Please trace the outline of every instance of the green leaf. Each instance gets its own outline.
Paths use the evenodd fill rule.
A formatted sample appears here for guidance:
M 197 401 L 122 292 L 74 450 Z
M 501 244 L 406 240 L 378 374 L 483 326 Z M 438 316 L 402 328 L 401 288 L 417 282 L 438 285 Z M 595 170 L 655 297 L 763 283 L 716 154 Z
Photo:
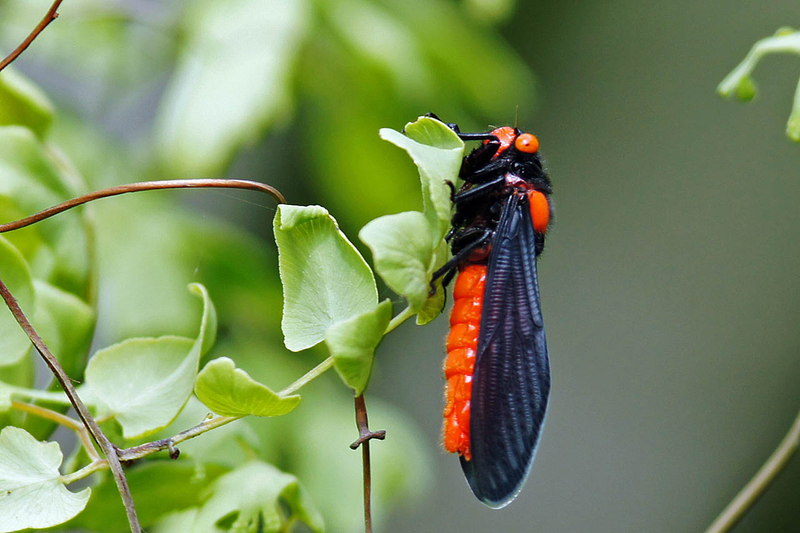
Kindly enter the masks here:
M 381 217 L 370 222 L 359 231 L 359 237 L 372 251 L 375 269 L 391 290 L 407 299 L 413 310 L 417 311 L 422 308 L 428 298 L 430 275 L 432 271 L 433 250 L 430 227 L 422 213 L 413 211 Z
M 406 136 L 394 130 L 385 128 L 380 130 L 380 137 L 407 151 L 419 170 L 422 185 L 423 211 L 431 229 L 431 247 L 436 247 L 450 227 L 451 210 L 450 191 L 446 181 L 456 184 L 464 150 L 464 144 L 452 130 L 438 120 L 428 117 L 421 117 L 416 121 L 405 126 Z
M 205 288 L 198 284 L 190 284 L 190 290 L 203 298 L 204 308 L 198 337 L 194 340 L 172 336 L 130 339 L 99 351 L 90 361 L 86 371 L 86 381 L 92 395 L 105 405 L 122 427 L 124 437 L 130 439 L 145 435 L 167 426 L 177 415 L 191 394 L 197 374 L 200 357 L 210 348 L 216 335 L 216 313 Z
M 26 314 L 32 314 L 34 310 L 34 291 L 30 272 L 22 254 L 7 240 L 0 235 L 0 271 L 3 281 Z M 0 367 L 17 363 L 27 354 L 31 347 L 31 342 L 3 301 L 0 305 Z
M 361 255 L 339 229 L 335 220 L 324 208 L 317 206 L 295 206 L 283 204 L 279 206 L 274 221 L 274 232 L 279 251 L 279 270 L 284 289 L 284 309 L 282 323 L 285 345 L 289 350 L 298 351 L 311 347 L 323 340 L 327 330 L 335 323 L 373 309 L 378 300 L 377 290 L 373 274 Z
M 421 326 L 430 322 L 436 318 L 443 310 L 446 300 L 445 292 L 442 287 L 442 277 L 435 281 L 436 293 L 426 299 L 424 304 L 417 314 L 416 323 Z M 430 275 L 444 265 L 447 260 L 451 257 L 449 245 L 446 241 L 442 240 L 434 253 L 430 269 Z M 428 291 L 430 286 L 428 285 Z
M 95 313 L 91 306 L 73 294 L 39 280 L 33 280 L 36 297 L 36 310 L 32 321 L 50 349 L 58 359 L 69 375 L 75 375 L 82 371 L 91 340 L 95 324 Z
M 198 510 L 189 509 L 166 517 L 151 530 L 155 533 L 207 532 L 235 531 L 245 533 L 260 531 L 269 532 L 285 531 L 289 522 L 297 520 L 307 525 L 311 531 L 319 532 L 323 530 L 322 520 L 309 498 L 294 476 L 282 472 L 270 465 L 259 461 L 252 461 L 219 478 L 212 488 L 212 494 Z
M 354 389 L 356 395 L 360 395 L 366 387 L 372 368 L 374 352 L 384 335 L 386 329 L 392 317 L 392 306 L 391 301 L 387 299 L 380 303 L 372 310 L 334 324 L 327 332 L 325 338 L 326 344 L 334 359 L 334 366 L 345 384 Z
M 6 427 L 0 433 L 0 522 L 0 532 L 7 532 L 30 528 L 46 528 L 65 522 L 83 510 L 90 496 L 91 489 L 87 488 L 77 493 L 70 492 L 62 483 L 59 470 L 63 457 L 58 442 L 43 443 L 38 441 L 24 430 L 14 427 Z
M 29 129 L 17 126 L 0 126 L 0 214 L 6 222 L 32 214 L 74 196 L 75 191 L 82 187 L 74 174 L 64 171 L 63 165 L 58 165 L 52 160 L 51 155 Z M 27 260 L 33 276 L 82 297 L 87 297 L 88 289 L 87 280 L 90 254 L 87 247 L 86 222 L 81 214 L 83 209 L 79 208 L 30 227 L 6 234 L 6 238 L 15 245 Z
M 219 466 L 206 465 L 200 473 L 193 463 L 183 461 L 161 460 L 144 461 L 135 468 L 126 469 L 125 473 L 130 489 L 134 496 L 138 515 L 142 526 L 148 529 L 161 517 L 176 510 L 201 504 L 203 492 L 228 469 Z M 91 497 L 84 511 L 63 527 L 68 530 L 81 528 L 99 532 L 121 532 L 130 530 L 124 509 L 120 502 L 120 495 L 112 476 L 106 473 L 101 482 L 93 487 Z
M 41 90 L 26 78 L 20 74 L 12 67 L 4 70 L 0 75 L 0 125 L 19 125 L 24 126 L 35 132 L 40 138 L 44 137 L 52 121 L 54 109 L 52 104 Z
M 167 89 L 157 126 L 158 146 L 170 171 L 188 175 L 218 174 L 237 149 L 243 144 L 254 142 L 264 128 L 285 114 L 290 105 L 290 87 L 292 66 L 307 25 L 308 7 L 306 0 L 204 0 L 190 3 L 184 18 L 183 39 L 184 45 L 179 56 L 177 69 Z
M 204 367 L 197 377 L 195 385 L 195 393 L 200 401 L 215 413 L 224 416 L 244 416 L 248 415 L 263 416 L 278 416 L 286 414 L 294 409 L 300 403 L 300 395 L 294 395 L 283 397 L 273 391 L 268 387 L 254 380 L 243 370 L 237 369 L 234 361 L 226 357 L 222 357 L 211 361 Z
M 788 120 L 786 132 L 788 137 L 795 142 L 800 142 L 800 81 L 798 81 L 798 85 L 795 94 L 792 111 Z

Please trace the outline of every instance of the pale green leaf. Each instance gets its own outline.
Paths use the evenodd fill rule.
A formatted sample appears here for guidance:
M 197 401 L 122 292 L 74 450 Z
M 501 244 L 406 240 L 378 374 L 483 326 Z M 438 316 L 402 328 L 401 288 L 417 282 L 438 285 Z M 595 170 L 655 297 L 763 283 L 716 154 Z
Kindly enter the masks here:
M 279 251 L 279 268 L 284 290 L 284 307 L 282 326 L 286 348 L 295 351 L 306 349 L 322 341 L 328 328 L 335 323 L 372 309 L 377 303 L 377 290 L 372 272 L 363 258 L 339 229 L 337 223 L 324 208 L 317 206 L 294 206 L 285 204 L 279 206 L 274 222 L 274 231 Z
M 178 509 L 198 505 L 202 502 L 204 493 L 219 477 L 227 472 L 227 468 L 211 464 L 204 465 L 201 471 L 191 462 L 152 458 L 139 464 L 134 468 L 126 469 L 125 474 L 131 491 L 134 496 L 138 517 L 146 532 L 150 532 L 150 526 L 160 518 Z M 119 492 L 112 476 L 105 474 L 99 484 L 93 486 L 91 496 L 85 510 L 63 527 L 68 530 L 87 530 L 99 533 L 109 532 L 113 533 L 130 531 L 124 507 L 121 505 Z
M 292 66 L 307 24 L 308 6 L 306 0 L 203 0 L 189 3 L 184 19 L 183 45 L 179 55 L 177 69 L 167 89 L 157 126 L 158 146 L 165 162 L 173 171 L 191 175 L 219 173 L 223 166 L 241 145 L 254 142 L 264 128 L 281 116 L 290 106 L 290 87 Z
M 30 271 L 22 255 L 8 240 L 0 235 L 0 271 L 3 281 L 17 300 L 24 313 L 32 315 L 34 310 L 34 293 Z M 31 342 L 3 301 L 0 305 L 0 367 L 17 363 L 31 349 Z
M 172 421 L 186 402 L 192 392 L 197 374 L 200 357 L 212 344 L 216 334 L 216 312 L 206 291 L 200 284 L 191 284 L 189 289 L 203 298 L 203 313 L 198 337 L 194 340 L 172 336 L 130 339 L 99 351 L 90 361 L 86 371 L 86 381 L 92 395 L 106 406 L 109 412 L 121 424 L 125 438 L 135 438 L 161 429 Z
M 263 416 L 278 416 L 286 414 L 295 408 L 300 403 L 300 395 L 294 395 L 283 397 L 273 391 L 268 387 L 254 380 L 243 370 L 236 368 L 234 361 L 226 357 L 222 357 L 208 362 L 198 375 L 195 385 L 195 393 L 200 400 L 216 414 L 224 416 L 244 416 L 248 415 Z
M 326 344 L 334 360 L 334 366 L 345 384 L 354 389 L 356 395 L 360 395 L 366 387 L 371 372 L 375 350 L 382 339 L 386 329 L 392 317 L 392 306 L 391 301 L 387 299 L 380 303 L 372 310 L 334 324 L 328 331 L 325 337 Z
M 405 126 L 406 136 L 394 130 L 384 128 L 380 130 L 380 137 L 407 151 L 419 170 L 422 185 L 423 211 L 431 229 L 431 247 L 435 247 L 449 229 L 451 213 L 450 188 L 446 185 L 447 180 L 456 185 L 465 145 L 452 130 L 438 120 L 428 117 L 421 117 L 416 121 Z
M 247 533 L 262 531 L 266 533 L 285 531 L 290 521 L 299 521 L 315 532 L 323 530 L 322 519 L 296 478 L 260 461 L 252 461 L 219 478 L 211 488 L 212 494 L 200 508 L 181 511 L 165 517 L 151 530 L 155 533 L 194 532 L 217 533 L 228 531 Z
M 424 304 L 417 314 L 416 321 L 417 325 L 424 325 L 435 319 L 443 310 L 446 300 L 445 291 L 442 287 L 443 277 L 435 281 L 436 293 L 426 299 Z M 449 245 L 446 241 L 442 240 L 435 251 L 429 270 L 431 274 L 444 265 L 447 260 L 451 257 Z M 430 290 L 430 284 L 427 289 Z
M 34 325 L 49 347 L 69 374 L 79 371 L 78 366 L 83 366 L 95 326 L 95 313 L 90 305 L 73 294 L 39 280 L 34 280 L 34 287 L 36 295 L 36 311 L 32 320 Z
M 2 126 L 0 130 L 0 216 L 4 217 L 3 223 L 32 214 L 70 198 L 81 186 L 73 175 L 54 163 L 51 155 L 29 129 L 18 126 Z M 21 230 L 5 234 L 6 238 L 15 245 L 27 260 L 33 276 L 82 297 L 86 297 L 89 256 L 86 233 L 86 223 L 82 215 L 82 207 Z
M 422 308 L 428 298 L 430 275 L 432 271 L 433 248 L 430 227 L 422 213 L 413 211 L 381 217 L 372 221 L 361 229 L 358 236 L 372 251 L 375 269 L 390 289 L 407 299 L 413 310 L 417 311 Z
M 0 433 L 0 518 L 0 532 L 7 532 L 30 528 L 44 528 L 54 526 L 70 519 L 85 508 L 92 489 L 86 488 L 77 493 L 70 492 L 61 481 L 59 467 L 64 457 L 57 442 L 44 443 L 38 441 L 26 431 L 15 427 L 6 427 Z
M 0 125 L 19 125 L 24 126 L 35 132 L 40 137 L 44 137 L 52 121 L 54 109 L 52 104 L 41 90 L 11 66 L 0 73 Z

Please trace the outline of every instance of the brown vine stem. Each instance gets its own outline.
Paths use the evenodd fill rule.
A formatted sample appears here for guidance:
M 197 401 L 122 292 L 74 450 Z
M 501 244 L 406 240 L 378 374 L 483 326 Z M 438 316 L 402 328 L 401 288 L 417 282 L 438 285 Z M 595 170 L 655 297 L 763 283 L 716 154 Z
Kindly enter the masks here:
M 150 442 L 137 446 L 124 449 L 119 451 L 119 456 L 122 461 L 132 461 L 162 450 L 169 450 L 171 458 L 176 459 L 180 452 L 174 446 L 184 441 L 242 418 L 242 416 L 215 416 L 193 427 L 183 431 L 171 437 Z
M 230 179 L 189 179 L 185 180 L 168 180 L 132 183 L 103 189 L 79 196 L 35 214 L 16 221 L 0 224 L 0 233 L 22 228 L 83 204 L 99 199 L 128 193 L 155 190 L 186 188 L 233 188 L 253 190 L 266 193 L 273 197 L 279 203 L 285 203 L 285 198 L 277 189 L 263 183 L 246 180 Z
M 788 432 L 776 449 L 756 474 L 707 529 L 705 533 L 720 533 L 730 531 L 749 509 L 753 506 L 790 460 L 800 445 L 800 414 L 799 412 Z
M 0 72 L 15 60 L 38 36 L 49 24 L 59 16 L 57 10 L 62 2 L 64 0 L 55 0 L 44 17 L 34 29 L 19 46 L 0 62 Z
M 77 393 L 69 377 L 36 331 L 3 281 L 0 278 L 0 294 L 20 326 L 27 335 L 36 349 L 61 385 L 80 418 L 106 457 L 124 504 L 128 520 L 132 533 L 141 533 L 142 529 L 139 523 L 134 504 L 121 464 L 117 455 L 117 449 L 102 431 Z
M 385 430 L 381 430 L 373 432 L 369 430 L 367 412 L 363 393 L 355 398 L 356 422 L 360 437 L 349 446 L 355 451 L 360 445 L 362 449 L 362 458 L 364 489 L 364 501 L 365 533 L 372 533 L 371 500 L 371 478 L 370 457 L 369 440 L 374 439 L 384 440 L 386 434 Z

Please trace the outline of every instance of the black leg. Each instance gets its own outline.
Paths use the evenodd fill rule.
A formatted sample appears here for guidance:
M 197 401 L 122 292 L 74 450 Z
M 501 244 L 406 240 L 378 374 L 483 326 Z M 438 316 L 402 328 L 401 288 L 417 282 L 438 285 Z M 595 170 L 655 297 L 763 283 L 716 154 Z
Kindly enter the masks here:
M 430 297 L 436 293 L 435 281 L 442 276 L 450 272 L 454 272 L 457 267 L 467 258 L 472 251 L 488 243 L 493 232 L 487 228 L 483 230 L 483 235 L 472 243 L 468 244 L 439 269 L 433 273 L 430 283 Z
M 471 188 L 460 192 L 452 198 L 452 203 L 457 206 L 482 197 L 492 192 L 505 182 L 505 176 L 501 175 L 493 180 Z

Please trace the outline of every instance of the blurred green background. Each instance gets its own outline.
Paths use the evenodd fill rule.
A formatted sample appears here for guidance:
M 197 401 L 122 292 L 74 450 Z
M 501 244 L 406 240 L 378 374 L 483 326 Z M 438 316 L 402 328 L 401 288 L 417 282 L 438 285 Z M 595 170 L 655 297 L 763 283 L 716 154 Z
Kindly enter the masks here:
M 761 97 L 746 106 L 720 100 L 713 89 L 755 41 L 799 20 L 800 4 L 787 1 L 551 2 L 500 0 L 204 0 L 195 2 L 66 0 L 57 19 L 14 66 L 44 89 L 58 109 L 48 139 L 76 164 L 90 188 L 147 179 L 231 176 L 264 181 L 280 188 L 291 203 L 325 205 L 354 242 L 361 226 L 374 217 L 419 207 L 418 179 L 405 154 L 377 138 L 379 127 L 398 128 L 429 110 L 472 131 L 514 122 L 539 137 L 555 189 L 556 220 L 539 268 L 554 384 L 547 425 L 530 479 L 517 500 L 503 511 L 488 510 L 470 495 L 456 459 L 440 450 L 444 316 L 424 329 L 407 323 L 382 343 L 367 396 L 372 427 L 388 429 L 387 442 L 375 444 L 373 474 L 383 490 L 374 510 L 382 531 L 694 531 L 704 529 L 765 460 L 786 432 L 800 405 L 800 209 L 800 148 L 783 135 L 800 67 L 795 57 L 768 57 L 756 72 Z M 222 331 L 213 356 L 229 355 L 254 376 L 281 388 L 322 356 L 286 353 L 279 333 L 280 295 L 270 226 L 275 207 L 269 199 L 231 192 L 172 192 L 102 201 L 91 211 L 97 223 L 99 277 L 99 347 L 131 335 L 194 332 L 186 281 L 206 282 L 219 309 Z M 347 391 L 332 379 L 310 387 L 301 409 L 284 419 L 253 424 L 275 464 L 300 476 L 334 531 L 359 529 L 358 460 L 345 446 L 356 437 Z M 800 531 L 800 462 L 795 458 L 737 531 Z M 3 0 L 0 4 L 0 46 L 9 51 L 35 25 L 50 3 Z

